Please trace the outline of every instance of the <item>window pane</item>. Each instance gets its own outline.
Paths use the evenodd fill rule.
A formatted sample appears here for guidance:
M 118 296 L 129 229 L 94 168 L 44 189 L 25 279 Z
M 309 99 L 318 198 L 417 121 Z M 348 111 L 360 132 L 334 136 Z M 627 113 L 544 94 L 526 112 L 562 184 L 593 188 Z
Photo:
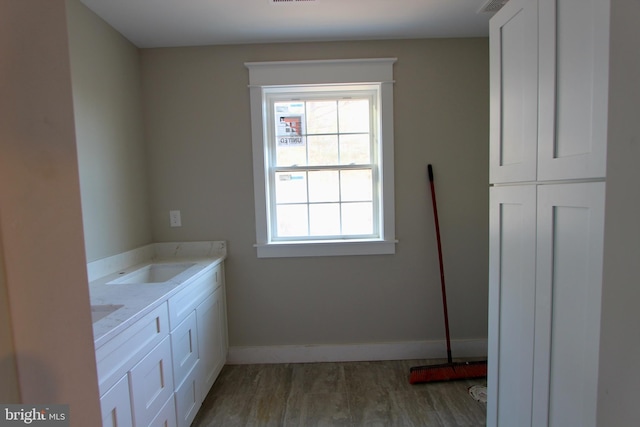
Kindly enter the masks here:
M 370 128 L 369 123 L 369 102 L 366 98 L 359 100 L 339 100 L 339 133 L 369 132 Z
M 304 145 L 300 146 L 294 146 L 278 145 L 276 142 L 276 165 L 279 166 L 294 166 L 292 165 L 305 166 L 306 164 L 306 148 Z
M 369 235 L 373 234 L 373 205 L 370 201 L 365 203 L 344 203 L 342 206 L 342 230 L 343 234 L 352 235 Z
M 371 159 L 369 134 L 361 134 L 357 135 L 340 135 L 340 164 L 368 164 L 372 163 Z
M 341 172 L 341 193 L 343 201 L 369 201 L 373 200 L 372 181 L 372 172 L 368 169 L 363 170 L 349 170 Z
M 307 191 L 306 174 L 303 172 L 298 173 L 284 172 L 279 172 L 275 174 L 276 195 L 276 204 L 307 202 Z
M 309 206 L 310 224 L 310 235 L 319 236 L 325 235 L 323 236 L 340 235 L 340 206 L 336 203 L 331 204 L 315 204 Z
M 306 103 L 307 107 L 307 134 L 319 134 L 336 133 L 338 128 L 337 123 L 338 116 L 337 113 L 337 101 L 310 101 Z
M 330 202 L 339 201 L 340 197 L 339 171 L 311 171 L 308 173 L 309 177 L 309 202 Z
M 308 219 L 307 204 L 301 205 L 283 205 L 277 206 L 277 235 L 281 237 L 304 236 L 308 236 Z
M 308 137 L 309 165 L 333 165 L 338 164 L 338 137 L 334 135 L 332 136 L 312 136 Z

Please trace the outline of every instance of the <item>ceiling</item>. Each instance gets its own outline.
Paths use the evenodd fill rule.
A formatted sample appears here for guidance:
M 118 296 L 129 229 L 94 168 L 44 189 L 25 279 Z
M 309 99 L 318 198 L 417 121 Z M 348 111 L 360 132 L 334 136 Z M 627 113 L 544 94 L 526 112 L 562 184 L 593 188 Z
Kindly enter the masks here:
M 251 43 L 419 38 L 463 37 L 483 37 L 488 35 L 488 21 L 492 14 L 478 11 L 486 4 L 488 0 L 80 0 L 87 6 L 139 48 Z

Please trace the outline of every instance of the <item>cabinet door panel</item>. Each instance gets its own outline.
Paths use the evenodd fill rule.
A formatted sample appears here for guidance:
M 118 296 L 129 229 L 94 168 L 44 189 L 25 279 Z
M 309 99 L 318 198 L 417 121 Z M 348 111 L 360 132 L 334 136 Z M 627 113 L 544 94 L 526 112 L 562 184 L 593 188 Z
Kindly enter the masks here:
M 176 404 L 176 414 L 178 427 L 189 427 L 194 419 L 202 403 L 202 399 L 200 395 L 201 389 L 201 373 L 199 359 L 198 361 L 185 380 L 176 390 L 175 394 Z
M 102 423 L 103 427 L 131 427 L 133 424 L 130 399 L 128 376 L 126 375 L 102 396 L 100 400 L 102 415 Z
M 493 187 L 490 191 L 490 255 L 488 388 L 487 426 L 530 426 L 533 382 L 533 358 L 535 314 L 535 264 L 536 192 L 534 184 L 529 186 Z
M 224 323 L 224 287 L 220 287 L 201 304 L 196 309 L 198 321 L 199 346 L 202 376 L 202 383 L 201 398 L 204 399 L 224 364 L 226 358 L 225 339 L 223 327 Z
M 170 333 L 173 363 L 173 377 L 176 388 L 180 386 L 188 374 L 196 364 L 199 358 L 198 341 L 195 310 L 179 325 Z
M 537 2 L 533 0 L 512 0 L 490 21 L 490 93 L 491 99 L 490 116 L 490 183 L 532 181 L 536 180 L 537 128 Z
M 576 179 L 605 176 L 606 158 L 607 108 L 608 88 L 608 2 L 600 0 L 540 0 L 540 26 L 546 30 L 540 32 L 540 103 L 538 165 L 538 180 Z
M 129 372 L 134 420 L 137 427 L 147 425 L 160 410 L 164 404 L 172 395 L 174 390 L 170 340 L 168 336 Z
M 597 383 L 602 272 L 604 209 L 604 182 L 539 186 L 537 208 L 538 238 L 536 264 L 536 334 L 533 425 L 595 427 L 597 399 Z
M 160 410 L 152 421 L 148 425 L 148 427 L 177 427 L 175 405 L 173 396 L 171 396 Z

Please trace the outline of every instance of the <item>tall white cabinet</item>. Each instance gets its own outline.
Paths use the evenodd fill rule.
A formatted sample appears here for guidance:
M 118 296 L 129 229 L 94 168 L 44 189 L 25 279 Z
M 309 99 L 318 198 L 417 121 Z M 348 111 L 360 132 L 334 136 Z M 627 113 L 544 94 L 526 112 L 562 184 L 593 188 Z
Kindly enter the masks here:
M 596 420 L 606 172 L 609 0 L 512 0 L 492 18 L 490 27 L 491 107 L 490 163 L 490 249 L 489 352 L 487 426 L 596 426 Z

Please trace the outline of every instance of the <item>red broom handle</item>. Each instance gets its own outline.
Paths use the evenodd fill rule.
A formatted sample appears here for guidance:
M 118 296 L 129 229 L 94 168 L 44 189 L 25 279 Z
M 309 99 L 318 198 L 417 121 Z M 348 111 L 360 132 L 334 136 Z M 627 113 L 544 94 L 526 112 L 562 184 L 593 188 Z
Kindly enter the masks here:
M 430 185 L 434 217 L 438 251 L 440 275 L 444 317 L 448 363 L 452 363 L 451 349 L 447 305 L 445 281 L 443 265 L 443 259 L 442 254 L 440 233 L 435 192 L 433 172 L 431 163 L 428 166 L 428 173 Z

